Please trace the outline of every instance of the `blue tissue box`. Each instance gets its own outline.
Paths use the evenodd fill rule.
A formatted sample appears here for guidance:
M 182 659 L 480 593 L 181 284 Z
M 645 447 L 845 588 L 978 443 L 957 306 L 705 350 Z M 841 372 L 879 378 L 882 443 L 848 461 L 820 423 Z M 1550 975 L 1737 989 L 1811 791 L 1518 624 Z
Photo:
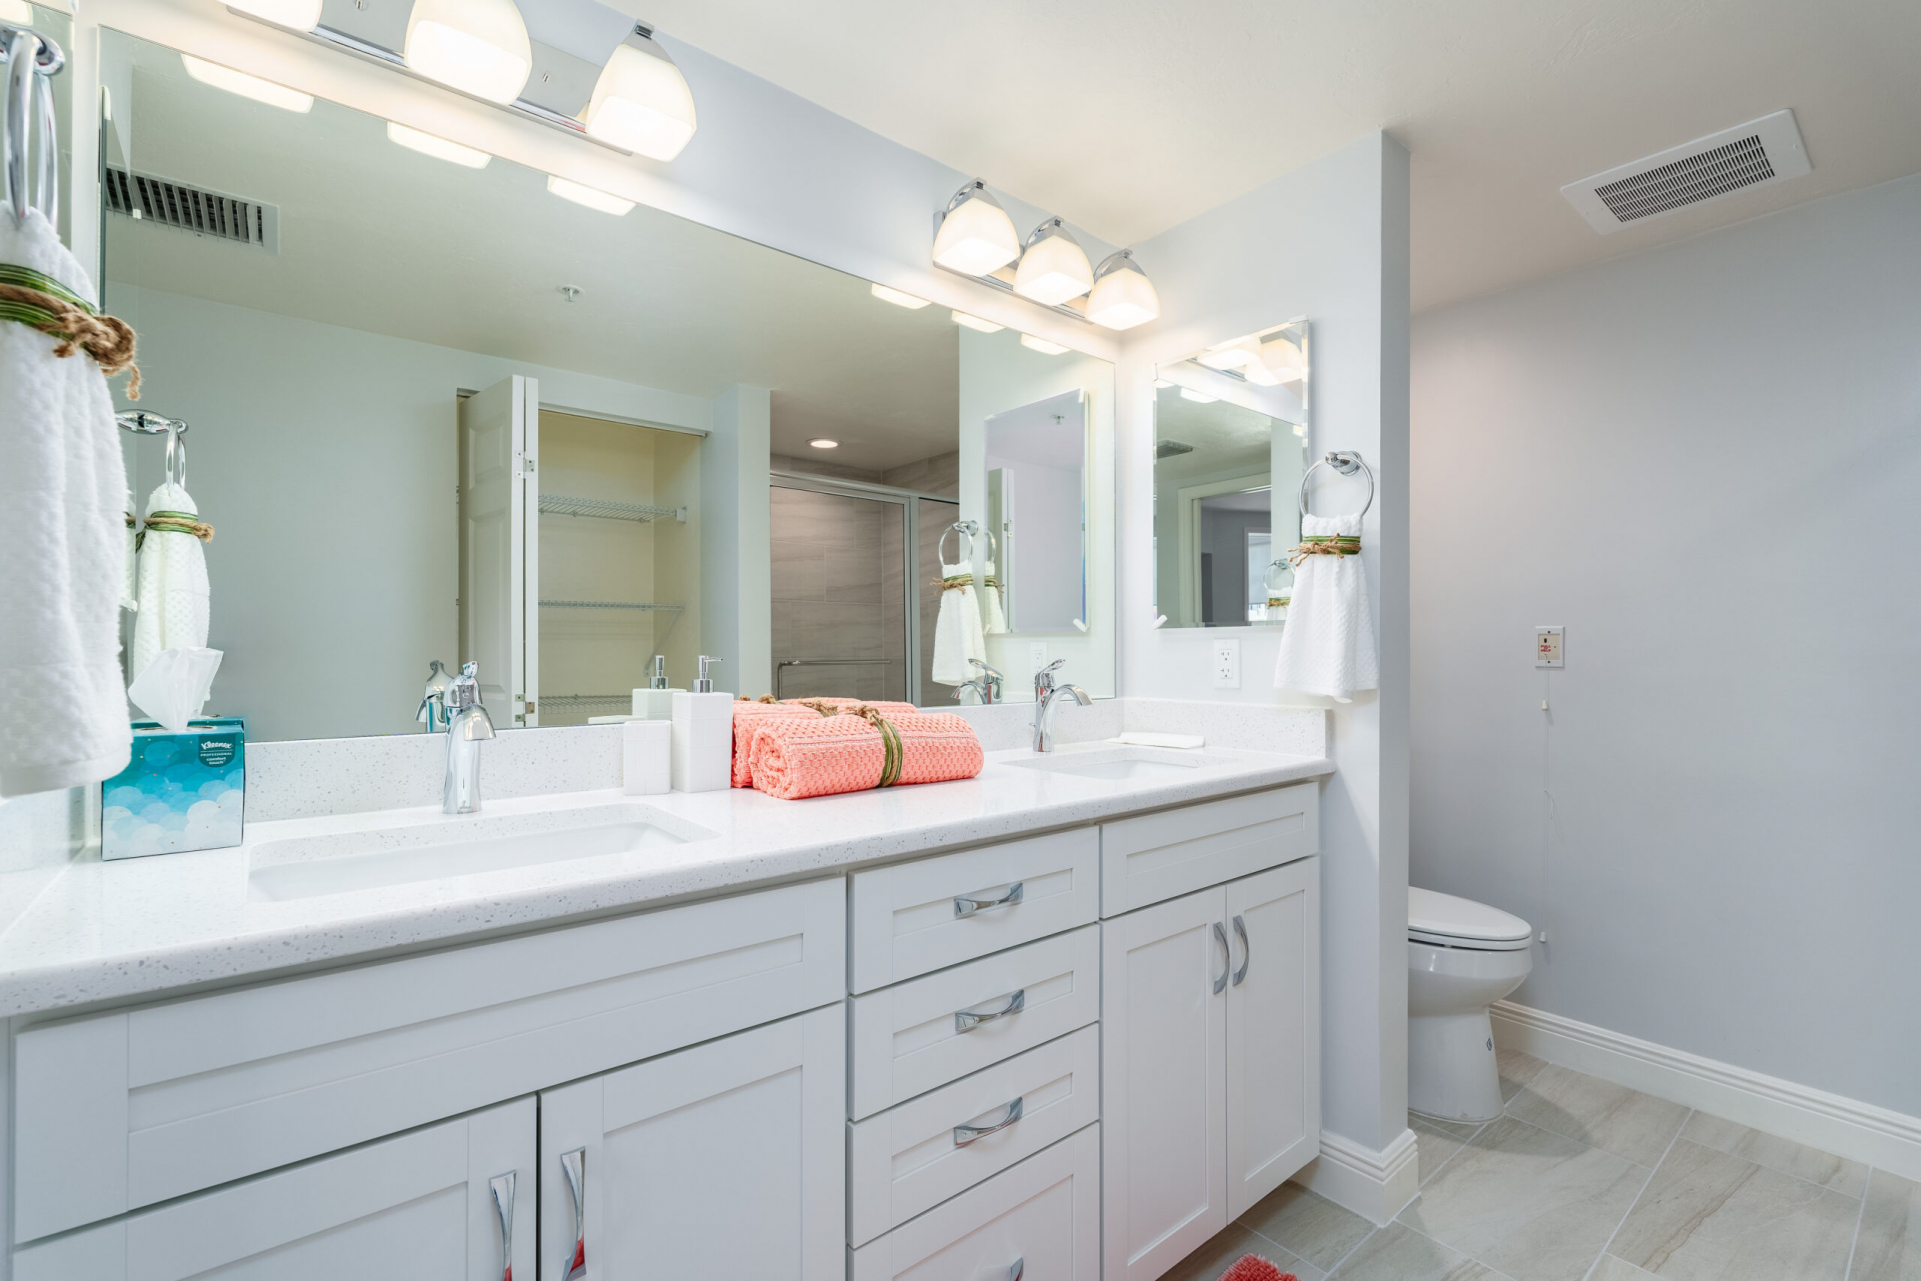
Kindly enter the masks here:
M 243 717 L 192 719 L 186 733 L 172 733 L 153 722 L 134 723 L 130 765 L 102 785 L 102 858 L 107 860 L 236 846 L 242 843 L 245 769 Z

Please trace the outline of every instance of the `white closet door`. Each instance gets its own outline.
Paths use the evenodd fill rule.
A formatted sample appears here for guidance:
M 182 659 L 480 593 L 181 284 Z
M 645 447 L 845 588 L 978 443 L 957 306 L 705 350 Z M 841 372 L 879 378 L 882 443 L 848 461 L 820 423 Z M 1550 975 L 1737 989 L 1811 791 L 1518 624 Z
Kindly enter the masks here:
M 461 440 L 461 660 L 477 663 L 483 702 L 500 727 L 537 724 L 525 705 L 535 697 L 537 629 L 538 501 L 534 478 L 538 423 L 538 381 L 515 375 L 460 402 L 458 411 Z
M 669 1278 L 743 1277 L 761 1281 L 842 1281 L 845 1270 L 845 1056 L 843 1007 L 831 1006 L 541 1094 L 541 1281 L 662 1281 Z
M 1225 1086 L 1227 954 L 1222 944 L 1225 892 L 1218 886 L 1103 922 L 1103 1275 L 1107 1281 L 1151 1281 L 1226 1226 Z
M 1240 1216 L 1319 1153 L 1319 859 L 1311 857 L 1226 885 L 1227 914 L 1235 964 L 1227 994 L 1227 1122 L 1228 1218 Z

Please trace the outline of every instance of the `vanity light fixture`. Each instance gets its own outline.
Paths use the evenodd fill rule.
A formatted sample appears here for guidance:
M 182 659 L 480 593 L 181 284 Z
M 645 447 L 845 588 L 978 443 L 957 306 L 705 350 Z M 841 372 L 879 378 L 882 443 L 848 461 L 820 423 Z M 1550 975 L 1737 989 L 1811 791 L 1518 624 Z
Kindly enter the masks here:
M 404 63 L 409 70 L 485 100 L 507 105 L 518 98 L 532 70 L 532 50 L 525 24 L 513 0 L 414 0 L 403 47 Z
M 1125 330 L 1157 318 L 1161 312 L 1157 292 L 1150 280 L 1131 256 L 1131 250 L 1124 249 L 1106 258 L 1096 271 L 1087 304 L 1088 319 L 1112 330 Z
M 1011 219 L 978 178 L 954 193 L 940 219 L 932 252 L 934 263 L 960 274 L 986 276 L 1020 257 L 1022 247 Z
M 625 215 L 634 208 L 635 202 L 565 179 L 549 175 L 547 181 L 547 189 L 553 194 L 590 208 L 617 216 Z
M 674 160 L 697 129 L 695 106 L 688 84 L 669 54 L 653 38 L 652 28 L 637 23 L 633 32 L 616 48 L 600 73 L 584 118 L 588 136 L 661 162 Z
M 1183 386 L 1180 391 L 1181 398 L 1200 404 L 1214 403 L 1221 398 L 1200 392 Z
M 386 127 L 389 141 L 427 155 L 473 169 L 484 169 L 492 158 L 489 153 L 457 143 L 390 121 Z
M 1020 339 L 1021 345 L 1037 352 L 1050 356 L 1064 354 L 1071 349 L 1067 347 L 1023 332 Z
M 35 16 L 32 7 L 26 0 L 0 0 L 0 22 L 20 26 L 33 26 Z
M 263 79 L 183 53 L 182 62 L 188 75 L 201 83 L 279 108 L 303 114 L 311 111 L 315 100 L 312 96 Z
M 320 22 L 323 0 L 229 0 L 228 7 L 278 25 L 302 31 L 310 31 Z
M 817 438 L 807 441 L 808 445 L 812 448 L 824 450 L 829 450 L 839 447 L 839 441 L 827 438 Z
M 870 292 L 874 297 L 911 310 L 918 310 L 928 305 L 930 301 L 875 283 L 870 285 Z
M 1089 291 L 1094 283 L 1092 267 L 1085 252 L 1064 226 L 1060 217 L 1050 217 L 1037 226 L 1025 242 L 1013 286 L 1016 293 L 1047 306 L 1058 306 Z
M 980 332 L 989 334 L 1001 331 L 1006 327 L 954 309 L 951 313 L 954 322 L 963 326 Z

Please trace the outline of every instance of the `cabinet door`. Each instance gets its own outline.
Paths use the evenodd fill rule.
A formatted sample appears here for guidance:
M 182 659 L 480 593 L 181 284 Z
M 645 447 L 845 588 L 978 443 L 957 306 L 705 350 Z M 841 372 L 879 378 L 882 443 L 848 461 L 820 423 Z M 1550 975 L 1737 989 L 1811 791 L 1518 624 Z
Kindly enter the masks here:
M 843 1007 L 831 1006 L 541 1094 L 541 1281 L 659 1281 L 663 1278 L 751 1277 L 758 1281 L 841 1281 L 845 1267 L 845 1052 Z
M 1104 1276 L 1107 1281 L 1151 1281 L 1226 1226 L 1225 1072 L 1228 959 L 1223 924 L 1226 891 L 1215 887 L 1103 922 L 1103 1130 Z
M 1309 858 L 1226 885 L 1226 909 L 1235 965 L 1227 992 L 1227 1217 L 1234 1220 L 1318 1154 L 1319 1141 L 1319 858 Z
M 527 1098 L 370 1145 L 21 1249 L 13 1257 L 14 1281 L 278 1281 L 331 1281 L 364 1276 L 403 1277 L 410 1281 L 502 1281 L 515 1273 L 531 1278 L 535 1259 L 535 1103 Z

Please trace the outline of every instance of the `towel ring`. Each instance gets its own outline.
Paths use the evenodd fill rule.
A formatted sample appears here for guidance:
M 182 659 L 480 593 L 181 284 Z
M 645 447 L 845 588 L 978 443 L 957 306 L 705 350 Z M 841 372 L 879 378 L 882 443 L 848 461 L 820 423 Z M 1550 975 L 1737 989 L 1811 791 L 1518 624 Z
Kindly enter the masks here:
M 1271 595 L 1280 587 L 1290 585 L 1294 575 L 1293 567 L 1289 561 L 1284 558 L 1271 561 L 1263 575 L 1263 589 Z M 1285 584 L 1278 584 L 1274 581 L 1276 569 L 1286 570 L 1289 582 Z
M 0 102 L 0 116 L 6 124 L 0 139 L 0 178 L 4 178 L 6 203 L 17 223 L 23 221 L 29 208 L 37 208 L 51 223 L 58 215 L 53 100 L 48 78 L 64 69 L 65 56 L 56 43 L 29 28 L 0 23 L 0 58 L 9 64 L 4 83 L 4 100 Z M 29 150 L 36 120 L 41 140 L 37 195 L 31 193 L 28 172 Z
M 166 444 L 163 478 L 164 483 L 184 489 L 184 481 L 186 473 L 186 451 L 184 441 L 177 430 L 168 430 Z
M 989 543 L 989 558 L 998 560 L 998 544 L 991 530 L 984 529 L 980 523 L 972 520 L 957 521 L 944 530 L 937 546 L 937 558 L 944 564 L 972 563 L 974 540 L 984 533 Z M 966 540 L 964 552 L 953 561 L 947 561 L 944 550 L 946 538 L 950 533 L 957 533 Z M 957 540 L 957 550 L 962 545 Z
M 1375 475 L 1356 451 L 1335 451 L 1327 454 L 1308 468 L 1301 481 L 1299 496 L 1299 511 L 1302 516 L 1309 515 L 1308 482 L 1316 469 L 1325 466 L 1343 475 L 1351 475 L 1358 470 L 1365 474 L 1369 485 L 1368 496 L 1359 515 L 1364 518 L 1370 509 L 1375 493 Z

